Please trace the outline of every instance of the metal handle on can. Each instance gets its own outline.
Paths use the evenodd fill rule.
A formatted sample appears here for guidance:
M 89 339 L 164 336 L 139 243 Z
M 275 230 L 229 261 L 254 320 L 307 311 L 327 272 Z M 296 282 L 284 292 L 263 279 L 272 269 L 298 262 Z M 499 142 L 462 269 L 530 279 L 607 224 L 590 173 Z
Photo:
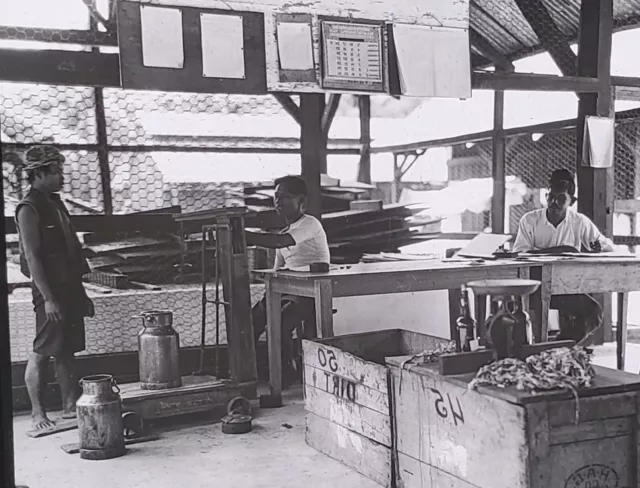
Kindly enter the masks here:
M 112 378 L 111 383 L 111 387 L 113 392 L 117 394 L 120 394 L 121 391 L 116 382 L 115 378 Z

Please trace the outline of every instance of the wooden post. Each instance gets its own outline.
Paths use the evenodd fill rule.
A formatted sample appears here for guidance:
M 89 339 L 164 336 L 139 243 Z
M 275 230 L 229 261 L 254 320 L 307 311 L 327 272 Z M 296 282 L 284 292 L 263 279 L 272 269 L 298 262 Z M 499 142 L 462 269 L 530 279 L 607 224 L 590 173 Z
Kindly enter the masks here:
M 321 122 L 324 109 L 324 94 L 300 94 L 301 141 L 301 165 L 302 175 L 308 187 L 307 212 L 320 219 L 322 212 L 321 174 L 326 165 L 326 141 L 324 137 Z
M 578 76 L 598 78 L 599 88 L 597 93 L 583 93 L 579 95 L 579 101 L 576 138 L 577 148 L 578 211 L 588 216 L 607 237 L 613 237 L 613 168 L 592 168 L 584 165 L 583 144 L 585 119 L 587 115 L 613 116 L 613 103 L 610 68 L 611 58 L 613 16 L 613 0 L 600 0 L 598 1 L 583 1 L 581 5 L 577 72 Z M 611 318 L 611 294 L 596 297 L 603 307 L 604 313 L 604 330 L 595 337 L 596 343 L 612 337 Z
M 108 144 L 106 126 L 106 117 L 104 104 L 103 89 L 100 87 L 94 87 L 96 124 L 97 130 L 98 158 L 101 180 L 101 185 L 103 197 L 103 205 L 104 213 L 108 215 L 113 214 L 113 206 L 111 184 L 111 176 L 109 164 L 108 148 Z
M 503 234 L 505 230 L 506 183 L 506 157 L 505 140 L 503 131 L 504 127 L 504 91 L 497 89 L 494 93 L 494 122 L 492 144 L 492 164 L 493 194 L 491 202 L 491 224 L 492 232 L 498 234 Z
M 391 188 L 391 203 L 398 203 L 398 193 L 400 181 L 400 174 L 398 162 L 398 154 L 393 152 L 393 178 Z
M 371 183 L 371 130 L 370 126 L 371 120 L 371 105 L 370 96 L 367 95 L 358 96 L 358 101 L 360 117 L 360 132 L 361 154 L 359 163 L 358 178 L 358 182 Z

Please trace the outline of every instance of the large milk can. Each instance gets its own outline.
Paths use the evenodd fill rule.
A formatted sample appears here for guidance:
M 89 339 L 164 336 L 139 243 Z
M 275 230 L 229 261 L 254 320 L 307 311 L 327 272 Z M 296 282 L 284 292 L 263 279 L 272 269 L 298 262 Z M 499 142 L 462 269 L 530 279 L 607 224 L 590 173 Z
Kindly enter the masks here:
M 76 405 L 77 411 L 81 458 L 91 460 L 104 460 L 119 457 L 125 454 L 124 430 L 122 416 L 121 400 L 118 387 L 113 376 L 104 374 L 84 377 L 80 381 L 83 392 Z
M 140 385 L 142 389 L 151 390 L 174 388 L 181 386 L 181 377 L 179 365 L 179 334 L 172 328 L 173 316 L 172 311 L 146 311 L 139 314 L 143 321 L 143 328 L 138 335 L 139 355 L 139 369 Z

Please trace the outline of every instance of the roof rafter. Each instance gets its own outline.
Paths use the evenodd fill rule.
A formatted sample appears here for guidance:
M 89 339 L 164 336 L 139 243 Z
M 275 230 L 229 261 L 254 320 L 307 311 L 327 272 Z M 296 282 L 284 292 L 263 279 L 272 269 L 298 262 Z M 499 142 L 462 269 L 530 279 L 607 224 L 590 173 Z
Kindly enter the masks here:
M 546 7 L 541 0 L 515 0 L 518 7 L 538 38 L 542 46 L 550 55 L 564 76 L 576 76 L 577 58 L 566 39 L 566 37 L 560 30 Z

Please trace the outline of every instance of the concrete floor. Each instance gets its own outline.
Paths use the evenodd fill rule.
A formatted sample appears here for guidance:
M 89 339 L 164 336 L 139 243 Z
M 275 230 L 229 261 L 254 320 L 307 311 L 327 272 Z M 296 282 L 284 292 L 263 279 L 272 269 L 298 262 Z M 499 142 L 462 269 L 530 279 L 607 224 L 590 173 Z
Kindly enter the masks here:
M 284 408 L 257 411 L 252 433 L 234 436 L 223 434 L 219 423 L 194 425 L 170 430 L 163 429 L 158 432 L 163 438 L 157 441 L 130 446 L 125 457 L 106 461 L 86 461 L 75 455 L 66 454 L 59 446 L 77 441 L 77 430 L 38 439 L 28 438 L 25 434 L 30 425 L 29 416 L 15 417 L 16 484 L 26 484 L 30 488 L 67 488 L 71 487 L 92 488 L 133 488 L 137 487 L 174 488 L 178 486 L 193 488 L 229 487 L 250 488 L 310 487 L 317 488 L 380 488 L 378 485 L 307 446 L 304 439 L 305 424 L 301 388 L 287 392 Z M 284 427 L 283 423 L 289 424 L 291 428 Z
M 77 442 L 77 430 L 38 439 L 28 438 L 25 434 L 30 425 L 29 416 L 15 417 L 16 482 L 34 488 L 67 488 L 71 486 L 94 488 L 131 487 L 175 488 L 176 484 L 191 488 L 219 487 L 258 488 L 302 487 L 305 483 L 311 488 L 381 488 L 377 485 L 334 460 L 305 445 L 304 434 L 305 425 L 302 393 L 299 387 L 286 392 L 284 408 L 255 411 L 254 432 L 245 435 L 231 436 L 222 434 L 219 423 L 193 425 L 177 428 L 155 430 L 163 437 L 157 441 L 131 446 L 125 456 L 116 460 L 94 462 L 80 459 L 79 455 L 68 455 L 60 449 L 61 444 Z M 615 368 L 615 344 L 606 344 L 595 349 L 593 362 L 599 365 Z M 626 370 L 637 374 L 640 369 L 640 344 L 628 344 Z

